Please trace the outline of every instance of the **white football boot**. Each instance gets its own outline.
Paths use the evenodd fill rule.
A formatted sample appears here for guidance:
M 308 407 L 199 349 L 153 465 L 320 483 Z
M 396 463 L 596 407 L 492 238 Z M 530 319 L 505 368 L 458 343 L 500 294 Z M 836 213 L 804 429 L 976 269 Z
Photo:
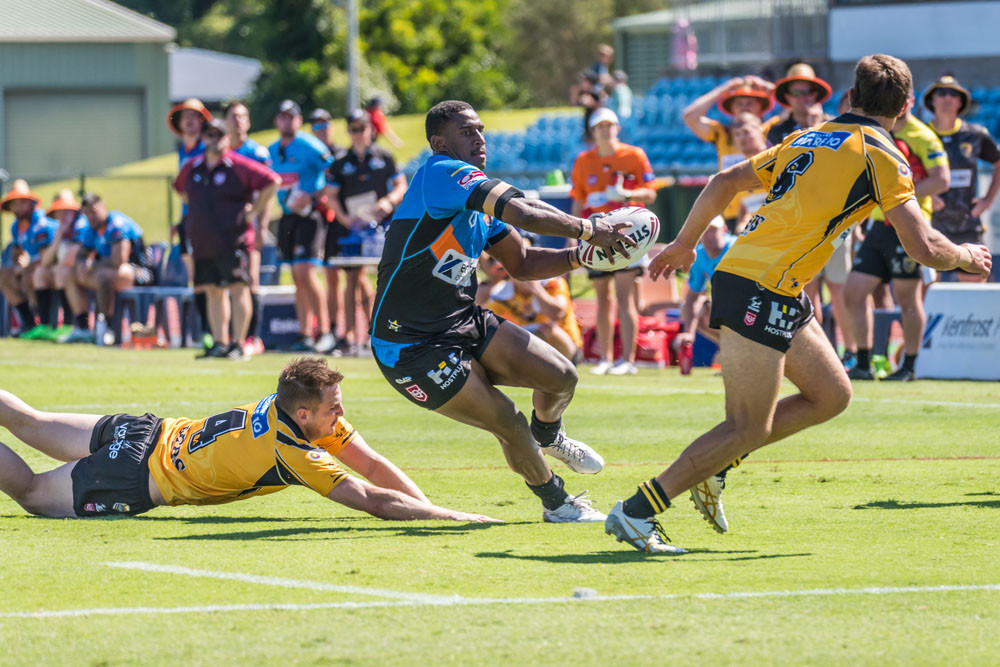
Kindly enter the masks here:
M 624 542 L 640 551 L 650 553 L 664 553 L 681 554 L 686 553 L 686 549 L 666 543 L 670 540 L 664 533 L 662 527 L 655 518 L 636 518 L 629 516 L 623 511 L 622 501 L 618 501 L 605 520 L 605 533 L 614 536 L 618 542 Z
M 725 477 L 720 475 L 713 475 L 690 490 L 691 500 L 703 517 L 717 533 L 722 534 L 728 530 L 728 523 L 725 516 L 721 499 L 721 494 L 725 487 Z
M 584 497 L 589 492 L 585 491 L 575 496 L 569 496 L 560 507 L 554 510 L 543 509 L 543 521 L 554 523 L 578 523 L 598 522 L 606 520 L 606 515 L 593 508 L 590 500 Z
M 601 471 L 604 465 L 604 460 L 597 452 L 584 443 L 567 437 L 564 431 L 560 430 L 555 439 L 550 445 L 539 447 L 543 453 L 563 462 L 573 471 L 580 474 L 595 474 Z

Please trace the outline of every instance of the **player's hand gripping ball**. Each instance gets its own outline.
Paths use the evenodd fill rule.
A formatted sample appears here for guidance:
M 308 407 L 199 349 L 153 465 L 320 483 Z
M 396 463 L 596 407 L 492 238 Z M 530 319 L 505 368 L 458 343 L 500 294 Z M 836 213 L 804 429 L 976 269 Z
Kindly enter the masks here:
M 596 270 L 607 271 L 625 268 L 644 256 L 656 242 L 660 231 L 659 219 L 649 209 L 634 206 L 620 208 L 601 218 L 601 222 L 613 224 L 627 222 L 630 226 L 622 229 L 622 233 L 636 243 L 636 248 L 628 247 L 629 258 L 625 257 L 617 247 L 603 248 L 582 240 L 579 249 L 579 258 L 582 265 Z M 613 257 L 614 263 L 610 263 Z

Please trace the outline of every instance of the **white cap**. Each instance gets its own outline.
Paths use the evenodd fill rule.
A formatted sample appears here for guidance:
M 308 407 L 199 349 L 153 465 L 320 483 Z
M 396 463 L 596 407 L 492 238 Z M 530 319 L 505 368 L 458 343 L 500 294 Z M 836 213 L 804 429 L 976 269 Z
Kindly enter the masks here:
M 712 227 L 726 229 L 727 227 L 725 220 L 722 216 L 716 216 L 710 221 L 709 226 Z
M 600 107 L 590 116 L 588 127 L 593 128 L 600 123 L 609 121 L 617 125 L 620 125 L 619 119 L 615 112 L 606 107 Z

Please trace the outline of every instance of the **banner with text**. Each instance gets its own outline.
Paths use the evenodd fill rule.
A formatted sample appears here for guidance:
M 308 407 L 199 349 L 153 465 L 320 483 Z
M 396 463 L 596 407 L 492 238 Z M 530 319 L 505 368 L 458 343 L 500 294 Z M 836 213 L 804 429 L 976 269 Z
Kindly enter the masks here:
M 1000 380 L 1000 284 L 935 283 L 930 289 L 924 303 L 927 318 L 916 367 L 916 375 L 921 378 L 952 379 Z

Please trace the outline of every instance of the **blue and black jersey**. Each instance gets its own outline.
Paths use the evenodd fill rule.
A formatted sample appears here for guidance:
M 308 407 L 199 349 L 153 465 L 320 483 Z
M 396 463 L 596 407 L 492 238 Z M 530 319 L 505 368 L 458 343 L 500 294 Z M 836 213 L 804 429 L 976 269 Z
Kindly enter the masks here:
M 94 253 L 98 259 L 106 259 L 110 257 L 113 246 L 120 241 L 126 240 L 130 242 L 130 254 L 127 262 L 141 266 L 147 266 L 148 262 L 141 228 L 129 216 L 117 211 L 110 211 L 103 230 L 99 233 L 91 226 L 81 242 L 85 249 Z
M 59 226 L 55 220 L 48 218 L 41 209 L 36 208 L 32 213 L 29 224 L 22 230 L 17 219 L 11 224 L 11 240 L 7 248 L 18 247 L 26 253 L 31 261 L 37 261 L 40 257 L 41 251 L 52 243 Z
M 237 153 L 267 166 L 271 166 L 272 160 L 268 148 L 251 138 L 247 138 L 238 148 L 231 149 Z
M 519 190 L 498 179 L 490 179 L 476 166 L 441 155 L 433 155 L 416 173 L 389 227 L 378 272 L 378 287 L 373 310 L 371 330 L 375 354 L 384 365 L 394 366 L 403 348 L 433 339 L 441 334 L 459 329 L 472 318 L 477 285 L 476 270 L 478 258 L 482 252 L 508 235 L 512 229 L 499 219 L 510 198 L 524 196 Z
M 299 131 L 289 144 L 283 146 L 280 139 L 271 144 L 268 149 L 272 162 L 270 166 L 283 179 L 278 191 L 278 201 L 285 213 L 289 213 L 285 203 L 292 189 L 297 188 L 303 192 L 312 195 L 322 190 L 326 186 L 325 172 L 332 164 L 334 159 L 327 146 L 314 136 Z

